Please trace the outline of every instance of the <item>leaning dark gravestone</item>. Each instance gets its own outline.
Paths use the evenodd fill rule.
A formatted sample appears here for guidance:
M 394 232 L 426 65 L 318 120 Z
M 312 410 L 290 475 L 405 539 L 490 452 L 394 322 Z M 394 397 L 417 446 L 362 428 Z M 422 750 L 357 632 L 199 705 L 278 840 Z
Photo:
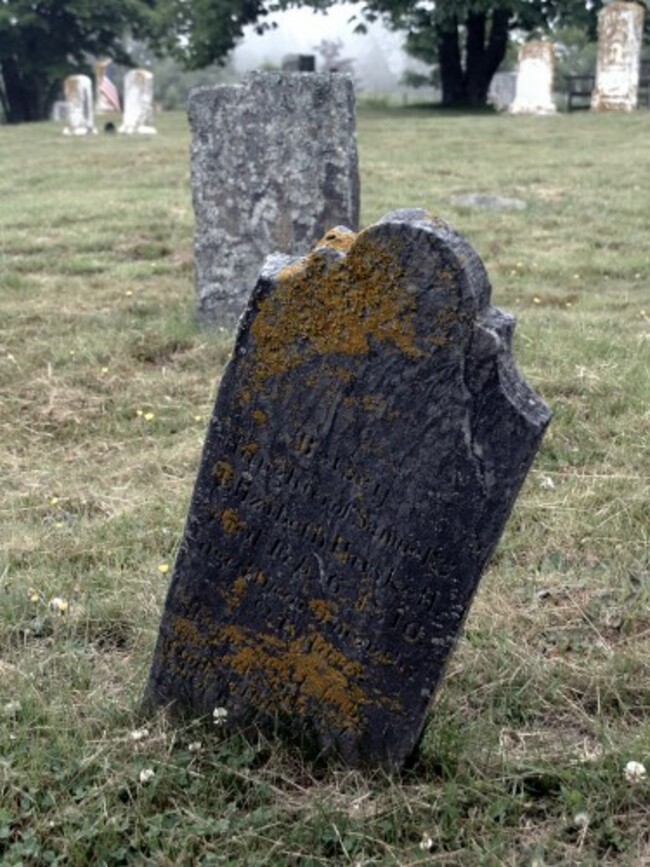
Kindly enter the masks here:
M 334 752 L 351 764 L 400 768 L 417 745 L 433 695 L 487 561 L 496 544 L 549 421 L 550 412 L 520 377 L 510 354 L 514 319 L 490 305 L 490 283 L 481 261 L 469 244 L 444 222 L 422 211 L 395 211 L 357 235 L 341 228 L 330 231 L 307 258 L 268 258 L 239 329 L 234 355 L 222 380 L 167 601 L 144 703 L 149 708 L 171 704 L 180 712 L 202 715 L 224 707 L 232 727 L 258 726 L 302 733 L 325 752 Z
M 275 252 L 304 256 L 328 228 L 339 223 L 357 229 L 359 217 L 359 185 L 353 81 L 346 75 L 288 72 L 253 72 L 242 84 L 202 87 L 191 91 L 188 113 L 192 133 L 191 164 L 193 202 L 196 221 L 195 242 L 197 315 L 205 326 L 234 327 L 243 311 L 266 256 Z

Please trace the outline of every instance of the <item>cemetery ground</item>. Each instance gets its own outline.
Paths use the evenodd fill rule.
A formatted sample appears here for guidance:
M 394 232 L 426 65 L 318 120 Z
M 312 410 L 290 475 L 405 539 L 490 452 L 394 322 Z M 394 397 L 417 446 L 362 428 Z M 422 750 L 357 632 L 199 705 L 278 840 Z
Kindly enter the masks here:
M 64 138 L 54 123 L 0 128 L 3 173 L 0 178 L 0 457 L 3 481 L 0 577 L 0 862 L 9 865 L 390 865 L 647 865 L 650 861 L 650 781 L 632 761 L 650 767 L 650 378 L 650 203 L 648 196 L 650 114 L 614 115 L 575 114 L 546 118 L 467 116 L 422 111 L 365 109 L 358 118 L 364 226 L 395 207 L 420 206 L 442 215 L 467 236 L 487 264 L 497 305 L 518 315 L 515 356 L 527 379 L 554 410 L 554 420 L 481 586 L 413 764 L 400 778 L 322 766 L 281 744 L 224 737 L 213 719 L 173 728 L 162 716 L 143 720 L 137 712 L 219 375 L 233 343 L 231 334 L 202 332 L 195 327 L 188 133 L 182 114 L 157 117 L 159 136 Z M 451 206 L 451 196 L 481 193 L 525 200 L 526 211 L 492 211 Z

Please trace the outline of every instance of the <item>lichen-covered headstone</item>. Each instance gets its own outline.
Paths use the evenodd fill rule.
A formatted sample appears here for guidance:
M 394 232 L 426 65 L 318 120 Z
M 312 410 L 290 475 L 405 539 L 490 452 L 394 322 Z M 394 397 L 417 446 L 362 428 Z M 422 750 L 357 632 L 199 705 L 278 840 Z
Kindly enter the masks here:
M 91 79 L 85 75 L 71 75 L 64 80 L 64 94 L 67 107 L 67 123 L 63 130 L 63 134 L 77 136 L 95 133 L 92 84 Z
M 514 100 L 509 108 L 510 113 L 517 114 L 523 114 L 546 115 L 555 113 L 556 109 L 553 99 L 554 50 L 552 43 L 539 40 L 534 40 L 520 46 L 518 56 L 518 65 L 515 94 Z
M 233 357 L 222 380 L 165 609 L 145 699 L 147 708 L 171 704 L 180 712 L 209 715 L 218 707 L 232 726 L 256 725 L 298 731 L 324 750 L 338 752 L 348 763 L 400 767 L 418 742 L 432 698 L 487 561 L 496 544 L 549 420 L 549 411 L 519 376 L 510 354 L 514 318 L 491 306 L 489 281 L 478 255 L 451 227 L 423 211 L 396 211 L 357 235 L 343 229 L 332 230 L 306 259 L 269 256 L 241 325 Z
M 153 135 L 157 133 L 154 123 L 154 109 L 153 105 L 154 87 L 154 77 L 150 71 L 143 69 L 132 69 L 124 77 L 124 109 L 123 120 L 117 132 L 128 134 L 138 134 Z
M 591 106 L 593 110 L 633 111 L 637 106 L 641 50 L 643 39 L 644 7 L 636 2 L 615 2 L 603 7 L 598 14 L 598 50 L 595 88 L 592 94 Z
M 266 256 L 274 252 L 303 256 L 331 225 L 359 226 L 359 188 L 353 84 L 350 78 L 341 74 L 253 73 L 243 84 L 199 88 L 191 92 L 188 111 L 192 133 L 191 160 L 193 201 L 196 221 L 195 246 L 197 313 L 203 325 L 233 327 L 245 307 Z

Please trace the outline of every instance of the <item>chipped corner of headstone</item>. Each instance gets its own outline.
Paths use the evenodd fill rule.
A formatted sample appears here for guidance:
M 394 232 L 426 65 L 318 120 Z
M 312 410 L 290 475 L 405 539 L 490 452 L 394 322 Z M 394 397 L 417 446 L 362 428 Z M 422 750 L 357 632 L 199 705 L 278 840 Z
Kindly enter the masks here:
M 239 328 L 234 356 L 221 384 L 167 601 L 146 694 L 147 707 L 175 703 L 177 713 L 209 714 L 214 707 L 227 708 L 229 725 L 305 734 L 326 754 L 336 754 L 349 764 L 400 769 L 419 743 L 430 705 L 488 559 L 494 549 L 550 419 L 550 412 L 518 373 L 510 352 L 514 318 L 491 305 L 489 278 L 477 253 L 450 225 L 426 211 L 403 208 L 358 233 L 341 226 L 328 230 L 305 257 L 268 256 Z

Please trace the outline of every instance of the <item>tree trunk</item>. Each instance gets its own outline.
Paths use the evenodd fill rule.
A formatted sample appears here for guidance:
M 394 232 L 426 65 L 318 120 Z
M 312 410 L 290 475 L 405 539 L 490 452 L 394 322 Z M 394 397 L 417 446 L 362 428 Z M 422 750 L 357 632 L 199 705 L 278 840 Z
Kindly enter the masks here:
M 499 9 L 491 14 L 488 33 L 488 15 L 484 13 L 470 13 L 465 22 L 465 65 L 463 69 L 460 44 L 461 35 L 458 19 L 451 19 L 438 34 L 438 55 L 443 96 L 443 105 L 451 107 L 482 107 L 486 105 L 489 85 L 506 52 L 511 13 L 510 9 Z
M 46 77 L 29 74 L 22 74 L 15 59 L 9 58 L 3 60 L 0 65 L 0 72 L 2 76 L 2 103 L 5 111 L 7 122 L 14 123 L 43 120 L 47 118 L 54 99 L 55 89 Z
M 450 107 L 464 103 L 464 80 L 459 39 L 459 22 L 455 16 L 446 23 L 445 28 L 438 32 L 438 57 L 441 81 L 443 106 Z

